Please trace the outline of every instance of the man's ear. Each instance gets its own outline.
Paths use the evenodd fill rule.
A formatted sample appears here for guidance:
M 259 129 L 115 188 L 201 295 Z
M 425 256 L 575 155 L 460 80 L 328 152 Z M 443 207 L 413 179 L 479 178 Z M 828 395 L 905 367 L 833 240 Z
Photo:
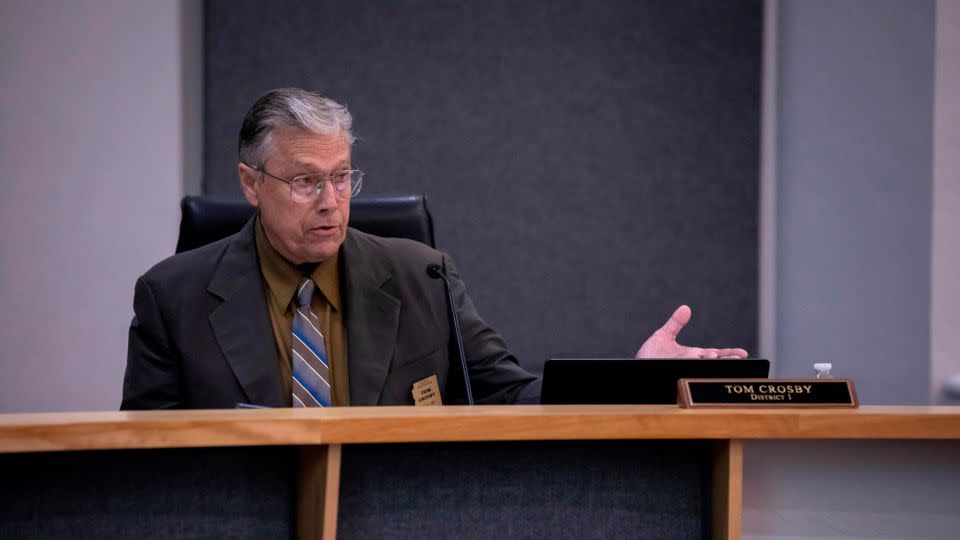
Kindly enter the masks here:
M 260 176 L 259 172 L 255 170 L 243 163 L 238 163 L 238 173 L 242 191 L 245 197 L 250 204 L 255 207 L 259 207 L 259 200 Z

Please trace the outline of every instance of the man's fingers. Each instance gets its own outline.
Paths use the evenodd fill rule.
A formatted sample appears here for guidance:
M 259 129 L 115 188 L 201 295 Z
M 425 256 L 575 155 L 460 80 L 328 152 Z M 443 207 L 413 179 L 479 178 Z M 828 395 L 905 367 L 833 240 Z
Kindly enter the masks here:
M 661 328 L 660 330 L 675 339 L 683 328 L 689 321 L 692 313 L 690 308 L 686 305 L 682 305 L 675 310 L 675 311 L 665 324 Z
M 726 357 L 745 358 L 748 356 L 748 352 L 741 348 L 726 348 L 724 349 L 718 349 L 717 351 L 719 357 Z
M 741 359 L 746 357 L 747 353 L 745 350 L 737 348 L 729 349 L 700 349 L 692 348 L 691 352 L 698 355 L 697 357 L 705 359 Z

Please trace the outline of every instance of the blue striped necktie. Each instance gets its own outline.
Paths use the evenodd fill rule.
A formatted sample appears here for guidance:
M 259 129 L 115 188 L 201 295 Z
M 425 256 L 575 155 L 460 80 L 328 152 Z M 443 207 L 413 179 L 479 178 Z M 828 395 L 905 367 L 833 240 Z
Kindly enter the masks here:
M 293 322 L 292 357 L 292 401 L 293 407 L 327 407 L 332 405 L 328 358 L 326 352 L 324 338 L 320 330 L 320 321 L 311 308 L 311 301 L 315 287 L 314 281 L 305 277 L 297 287 L 297 307 Z

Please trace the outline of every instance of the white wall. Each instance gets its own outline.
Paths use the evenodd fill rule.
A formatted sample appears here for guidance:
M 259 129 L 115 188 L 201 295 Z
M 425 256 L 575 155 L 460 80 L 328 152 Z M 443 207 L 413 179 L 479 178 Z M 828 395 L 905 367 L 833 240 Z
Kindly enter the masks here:
M 761 181 L 760 354 L 773 358 L 776 375 L 807 375 L 813 359 L 833 359 L 836 373 L 855 378 L 866 403 L 958 403 L 960 397 L 948 398 L 942 391 L 947 378 L 960 375 L 960 281 L 956 278 L 960 263 L 960 139 L 960 3 L 955 0 L 838 0 L 768 0 L 765 49 L 763 168 Z
M 958 236 L 960 232 L 960 2 L 953 0 L 939 0 L 937 6 L 936 66 L 934 112 L 932 247 L 931 308 L 931 395 L 935 402 L 960 403 L 960 396 L 943 394 L 943 385 L 950 376 L 960 376 L 960 240 Z
M 0 199 L 0 304 L 3 318 L 0 331 L 0 412 L 116 409 L 119 405 L 134 280 L 157 261 L 174 252 L 184 171 L 183 116 L 186 105 L 182 68 L 182 5 L 176 0 L 109 1 L 7 0 L 0 3 L 0 174 L 3 178 Z
M 936 13 L 934 0 L 784 0 L 778 3 L 776 137 L 776 362 L 778 376 L 809 376 L 816 361 L 833 361 L 835 374 L 854 378 L 861 401 L 868 404 L 928 404 L 930 397 L 930 293 L 934 55 Z
M 957 486 L 960 482 L 960 469 L 955 465 L 959 447 L 958 441 L 847 440 L 819 441 L 798 440 L 754 441 L 746 442 L 744 451 L 743 536 L 744 540 L 861 540 L 892 539 L 956 540 L 960 527 L 960 499 Z
M 777 13 L 767 21 L 776 37 L 776 76 L 767 81 L 775 117 L 766 149 L 774 149 L 775 172 L 766 177 L 767 197 L 778 205 L 765 222 L 775 233 L 761 268 L 776 285 L 761 305 L 766 307 L 765 334 L 780 376 L 807 375 L 813 360 L 833 360 L 837 373 L 853 377 L 867 403 L 927 403 L 947 375 L 960 367 L 958 304 L 960 255 L 960 67 L 960 1 L 943 0 L 767 0 Z M 955 443 L 940 441 L 748 441 L 744 451 L 744 539 L 833 538 L 956 538 L 960 521 Z

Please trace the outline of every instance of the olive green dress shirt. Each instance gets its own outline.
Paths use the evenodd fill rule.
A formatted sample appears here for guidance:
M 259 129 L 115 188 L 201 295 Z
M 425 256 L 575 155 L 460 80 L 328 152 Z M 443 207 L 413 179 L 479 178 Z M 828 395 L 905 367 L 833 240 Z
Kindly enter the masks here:
M 280 363 L 281 378 L 287 405 L 291 405 L 292 365 L 291 355 L 293 314 L 296 307 L 294 294 L 300 281 L 306 276 L 311 277 L 316 286 L 311 308 L 320 320 L 329 364 L 332 400 L 335 406 L 349 406 L 349 385 L 347 364 L 346 335 L 343 320 L 338 261 L 339 253 L 321 263 L 307 267 L 293 265 L 275 250 L 267 239 L 258 216 L 256 226 L 256 244 L 261 272 L 264 282 L 273 334 Z

